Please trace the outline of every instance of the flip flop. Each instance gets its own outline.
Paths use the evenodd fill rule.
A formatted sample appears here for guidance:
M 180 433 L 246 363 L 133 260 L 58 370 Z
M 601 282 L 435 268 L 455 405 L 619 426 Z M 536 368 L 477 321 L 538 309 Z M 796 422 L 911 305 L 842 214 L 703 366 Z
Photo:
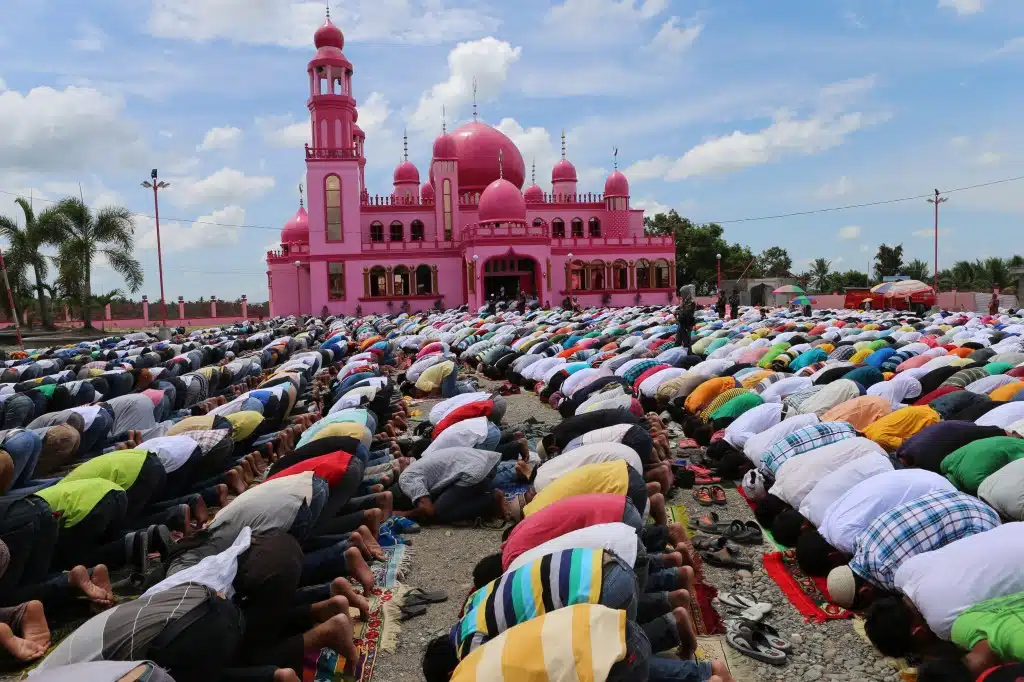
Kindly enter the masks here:
M 722 603 L 733 608 L 740 609 L 747 609 L 756 605 L 758 603 L 751 598 L 744 595 L 736 594 L 724 591 L 720 591 L 717 598 Z
M 725 506 L 727 503 L 725 489 L 718 485 L 714 485 L 709 488 L 712 500 L 713 503 L 720 506 Z
M 759 525 L 753 521 L 743 522 L 735 519 L 731 524 L 721 532 L 722 536 L 737 543 L 754 545 L 763 543 L 763 532 Z
M 784 665 L 787 660 L 786 653 L 782 651 L 755 640 L 751 634 L 741 630 L 732 630 L 727 632 L 726 637 L 727 643 L 742 654 L 754 659 L 773 665 Z
M 724 568 L 733 568 L 750 570 L 753 569 L 753 563 L 738 553 L 731 550 L 726 546 L 714 552 L 701 552 L 700 555 L 706 562 L 713 566 Z
M 693 497 L 701 506 L 711 506 L 712 502 L 712 499 L 710 491 L 708 487 L 701 487 L 693 490 Z
M 719 534 L 729 527 L 730 523 L 719 522 L 719 517 L 717 513 L 713 512 L 709 513 L 696 519 L 690 521 L 689 526 L 693 529 L 701 531 L 710 534 Z
M 406 621 L 426 614 L 427 610 L 426 606 L 422 604 L 414 604 L 416 605 L 407 606 L 403 605 L 399 606 L 400 614 L 400 621 Z
M 754 622 L 760 623 L 764 616 L 768 614 L 772 609 L 772 605 L 768 603 L 758 603 L 746 609 L 739 614 L 740 618 Z
M 403 606 L 411 607 L 414 606 L 444 602 L 448 600 L 448 595 L 442 591 L 437 591 L 429 592 L 417 587 L 409 590 L 403 596 Z
M 778 631 L 767 623 L 742 618 L 738 619 L 728 619 L 724 623 L 728 631 L 736 631 L 745 633 L 755 642 L 760 642 L 770 647 L 783 652 L 789 652 L 793 649 L 791 643 L 780 637 Z
M 706 485 L 717 484 L 722 481 L 721 477 L 704 475 L 695 475 L 695 483 L 699 485 Z

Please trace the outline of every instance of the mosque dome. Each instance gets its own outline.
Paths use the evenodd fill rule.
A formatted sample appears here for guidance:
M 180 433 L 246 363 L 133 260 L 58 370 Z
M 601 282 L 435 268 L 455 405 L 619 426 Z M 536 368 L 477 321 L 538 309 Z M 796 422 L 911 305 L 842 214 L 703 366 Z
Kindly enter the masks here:
M 420 189 L 420 193 L 421 199 L 425 201 L 432 200 L 435 198 L 435 191 L 433 186 L 430 181 L 423 183 Z
M 444 133 L 435 140 L 433 146 L 433 157 L 435 160 L 442 159 L 454 159 L 457 155 L 457 151 L 454 140 L 451 135 Z
M 528 203 L 542 203 L 544 200 L 544 194 L 543 189 L 534 183 L 529 186 L 523 193 L 524 200 Z
M 459 192 L 480 191 L 491 186 L 498 178 L 503 178 L 518 190 L 523 187 L 525 178 L 525 163 L 518 149 L 511 139 L 495 128 L 478 121 L 473 121 L 460 127 L 452 133 L 457 154 Z M 439 158 L 435 151 L 435 158 Z
M 572 163 L 563 158 L 556 163 L 552 170 L 552 182 L 577 182 L 577 177 L 576 170 Z
M 414 184 L 419 185 L 420 177 L 417 168 L 413 163 L 406 160 L 399 164 L 396 168 L 393 175 L 393 184 Z
M 333 24 L 328 16 L 324 25 L 317 29 L 314 35 L 314 45 L 318 50 L 327 47 L 342 50 L 344 46 L 344 39 L 342 31 Z
M 605 197 L 629 197 L 629 185 L 626 176 L 617 170 L 608 176 L 605 184 L 604 193 Z
M 526 208 L 524 198 L 518 187 L 508 180 L 500 178 L 490 183 L 484 190 L 479 199 L 478 215 L 480 223 L 507 222 L 526 223 Z
M 285 225 L 282 231 L 280 240 L 282 244 L 298 243 L 309 244 L 309 220 L 307 212 L 304 207 L 300 207 L 294 217 L 289 220 Z

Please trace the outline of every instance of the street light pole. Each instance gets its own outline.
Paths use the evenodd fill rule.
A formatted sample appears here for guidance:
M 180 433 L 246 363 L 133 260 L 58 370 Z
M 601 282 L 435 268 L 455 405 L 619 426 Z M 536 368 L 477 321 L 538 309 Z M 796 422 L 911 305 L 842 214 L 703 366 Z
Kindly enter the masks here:
M 162 264 L 162 250 L 160 230 L 158 194 L 159 190 L 168 188 L 170 183 L 162 181 L 158 181 L 158 170 L 154 168 L 151 172 L 151 181 L 145 181 L 141 183 L 141 186 L 152 189 L 154 200 L 155 223 L 158 251 L 158 264 L 160 291 L 162 322 L 162 326 L 166 328 L 167 324 L 166 302 L 164 288 Z
M 18 344 L 20 349 L 24 351 L 24 345 L 21 333 L 17 310 L 9 283 L 6 265 L 3 256 L 2 249 L 0 249 L 0 269 L 2 269 L 2 273 L 4 285 L 6 287 L 10 306 L 17 337 Z
M 934 260 L 933 287 L 936 298 L 938 295 L 938 250 L 939 228 L 939 204 L 948 201 L 948 197 L 940 197 L 940 190 L 934 189 L 934 198 L 930 198 L 925 201 L 934 204 Z
M 717 270 L 717 290 L 720 294 L 721 290 L 721 261 L 722 255 L 719 253 L 716 254 Z

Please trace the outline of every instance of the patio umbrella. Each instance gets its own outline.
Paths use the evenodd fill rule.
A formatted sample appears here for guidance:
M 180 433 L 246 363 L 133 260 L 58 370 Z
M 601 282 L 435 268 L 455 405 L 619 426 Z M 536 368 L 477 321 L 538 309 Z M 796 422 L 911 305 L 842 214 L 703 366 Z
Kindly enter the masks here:
M 776 289 L 771 293 L 775 294 L 805 294 L 804 290 L 798 285 L 785 285 Z
M 923 293 L 932 291 L 932 287 L 924 283 L 917 280 L 898 280 L 900 281 L 884 282 L 872 288 L 870 292 L 883 294 L 887 297 L 900 296 L 910 296 L 914 294 Z
M 809 305 L 813 303 L 816 303 L 816 299 L 809 298 L 805 295 L 800 295 L 791 300 L 793 302 L 802 305 Z

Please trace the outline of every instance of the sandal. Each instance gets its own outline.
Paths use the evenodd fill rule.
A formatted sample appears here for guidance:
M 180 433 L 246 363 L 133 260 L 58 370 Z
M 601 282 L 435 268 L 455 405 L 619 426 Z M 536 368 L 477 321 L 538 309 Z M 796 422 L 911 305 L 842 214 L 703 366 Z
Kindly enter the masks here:
M 747 609 L 756 605 L 758 603 L 751 598 L 744 595 L 736 594 L 724 591 L 720 591 L 717 598 L 721 603 L 736 609 Z
M 407 606 L 403 605 L 399 606 L 400 614 L 400 621 L 406 621 L 419 616 L 425 615 L 427 611 L 427 607 L 422 604 L 414 604 L 416 605 Z
M 710 513 L 690 521 L 689 526 L 693 529 L 701 531 L 710 534 L 719 534 L 725 531 L 730 525 L 729 523 L 719 522 L 719 518 L 718 514 L 714 512 Z
M 745 523 L 735 519 L 725 530 L 721 531 L 722 536 L 737 543 L 754 545 L 763 543 L 763 532 L 759 525 L 751 520 Z
M 713 503 L 717 505 L 724 506 L 727 504 L 725 489 L 719 485 L 714 485 L 709 488 Z
M 701 506 L 710 506 L 712 503 L 712 499 L 710 491 L 708 487 L 701 487 L 693 490 L 693 497 Z
M 709 485 L 721 483 L 722 480 L 721 477 L 706 475 L 701 475 L 697 474 L 699 475 L 695 475 L 695 483 L 699 485 Z
M 787 660 L 786 654 L 782 651 L 755 640 L 752 634 L 741 630 L 729 630 L 726 635 L 726 640 L 729 645 L 741 653 L 753 659 L 774 665 L 784 665 Z
M 743 557 L 741 553 L 731 550 L 726 546 L 714 552 L 701 552 L 700 555 L 710 565 L 722 568 L 733 568 L 751 570 L 753 569 L 753 563 L 749 560 Z
M 743 632 L 753 639 L 753 641 L 762 643 L 777 650 L 788 653 L 792 651 L 791 643 L 780 637 L 778 631 L 769 624 L 748 619 L 741 618 L 737 619 L 727 619 L 724 623 L 728 631 Z
M 724 547 L 728 547 L 731 551 L 740 552 L 740 547 L 724 537 L 715 537 L 697 536 L 692 541 L 693 548 L 699 551 L 716 551 Z
M 445 592 L 441 591 L 428 592 L 418 587 L 408 590 L 403 596 L 403 600 L 402 605 L 407 607 L 444 602 L 448 600 L 448 596 Z

